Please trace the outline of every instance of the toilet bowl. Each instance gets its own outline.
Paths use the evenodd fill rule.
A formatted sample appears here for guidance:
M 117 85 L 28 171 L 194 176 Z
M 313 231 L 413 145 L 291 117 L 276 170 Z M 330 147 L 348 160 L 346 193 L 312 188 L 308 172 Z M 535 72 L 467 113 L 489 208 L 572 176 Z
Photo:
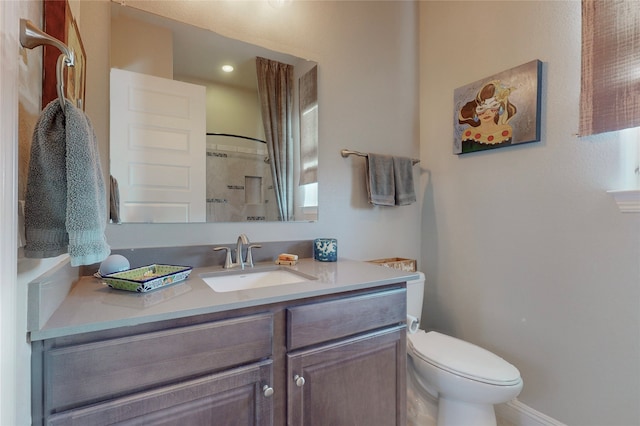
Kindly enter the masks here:
M 407 334 L 408 373 L 421 388 L 437 399 L 438 410 L 437 417 L 437 426 L 496 426 L 494 405 L 512 400 L 521 392 L 523 383 L 517 368 L 498 356 L 489 351 L 465 341 L 434 331 L 419 330 Z M 419 279 L 407 283 L 408 315 L 415 316 L 421 312 L 416 308 L 418 299 L 421 311 L 424 282 L 424 274 Z

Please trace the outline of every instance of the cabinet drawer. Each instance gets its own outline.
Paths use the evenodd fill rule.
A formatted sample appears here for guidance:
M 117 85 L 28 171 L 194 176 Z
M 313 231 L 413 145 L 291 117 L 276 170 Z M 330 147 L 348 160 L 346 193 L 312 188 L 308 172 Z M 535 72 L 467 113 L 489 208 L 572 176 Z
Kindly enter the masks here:
M 183 382 L 110 400 L 105 402 L 58 413 L 48 418 L 45 424 L 49 426 L 106 425 L 206 425 L 268 425 L 272 423 L 273 398 L 263 396 L 262 386 L 271 382 L 272 372 L 272 361 L 268 360 Z
M 287 343 L 288 349 L 292 350 L 396 324 L 406 322 L 406 290 L 402 288 L 384 291 L 288 308 L 287 313 L 288 326 L 287 333 L 288 339 Z
M 216 371 L 269 357 L 272 353 L 273 319 L 272 314 L 261 314 L 183 327 L 138 335 L 49 350 L 44 355 L 45 399 L 45 409 L 49 412 L 98 401 L 163 384 Z

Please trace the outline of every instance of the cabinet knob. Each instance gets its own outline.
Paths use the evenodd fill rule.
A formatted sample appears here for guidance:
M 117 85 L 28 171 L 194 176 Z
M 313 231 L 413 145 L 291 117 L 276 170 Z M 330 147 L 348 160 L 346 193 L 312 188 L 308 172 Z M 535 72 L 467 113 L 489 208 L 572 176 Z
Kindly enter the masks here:
M 262 389 L 265 397 L 269 397 L 273 395 L 274 391 L 275 390 L 271 387 L 267 385 L 264 385 Z
M 301 387 L 305 384 L 305 380 L 304 377 L 297 375 L 295 375 L 294 378 L 295 383 L 297 387 Z

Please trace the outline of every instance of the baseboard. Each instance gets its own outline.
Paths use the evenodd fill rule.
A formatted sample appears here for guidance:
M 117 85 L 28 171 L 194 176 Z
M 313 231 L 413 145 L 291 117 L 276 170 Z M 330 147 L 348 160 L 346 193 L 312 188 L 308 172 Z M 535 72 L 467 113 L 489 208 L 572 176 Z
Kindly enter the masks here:
M 496 415 L 510 424 L 517 426 L 566 426 L 565 424 L 535 410 L 516 399 L 504 404 L 500 404 L 495 406 Z

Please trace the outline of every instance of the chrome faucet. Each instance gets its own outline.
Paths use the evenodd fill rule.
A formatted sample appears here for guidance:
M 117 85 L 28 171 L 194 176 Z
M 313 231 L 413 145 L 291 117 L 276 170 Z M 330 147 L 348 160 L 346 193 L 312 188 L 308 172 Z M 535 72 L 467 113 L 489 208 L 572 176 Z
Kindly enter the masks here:
M 244 233 L 243 233 L 238 236 L 236 248 L 236 260 L 235 265 L 241 267 L 241 269 L 244 269 L 245 265 L 244 263 L 242 254 L 243 244 L 249 244 L 249 241 L 247 237 Z
M 226 250 L 225 262 L 223 268 L 228 269 L 238 266 L 242 269 L 247 265 L 253 268 L 254 264 L 251 248 L 259 248 L 262 246 L 258 244 L 250 245 L 248 237 L 243 233 L 238 236 L 236 248 L 236 262 L 232 261 L 231 249 L 228 247 L 214 247 L 214 251 Z M 247 245 L 247 254 L 245 259 L 243 261 L 243 245 Z
M 213 249 L 214 251 L 218 251 L 225 250 L 226 253 L 225 258 L 225 262 L 223 267 L 224 269 L 228 269 L 233 268 L 234 265 L 231 258 L 231 249 L 228 247 L 214 247 Z

